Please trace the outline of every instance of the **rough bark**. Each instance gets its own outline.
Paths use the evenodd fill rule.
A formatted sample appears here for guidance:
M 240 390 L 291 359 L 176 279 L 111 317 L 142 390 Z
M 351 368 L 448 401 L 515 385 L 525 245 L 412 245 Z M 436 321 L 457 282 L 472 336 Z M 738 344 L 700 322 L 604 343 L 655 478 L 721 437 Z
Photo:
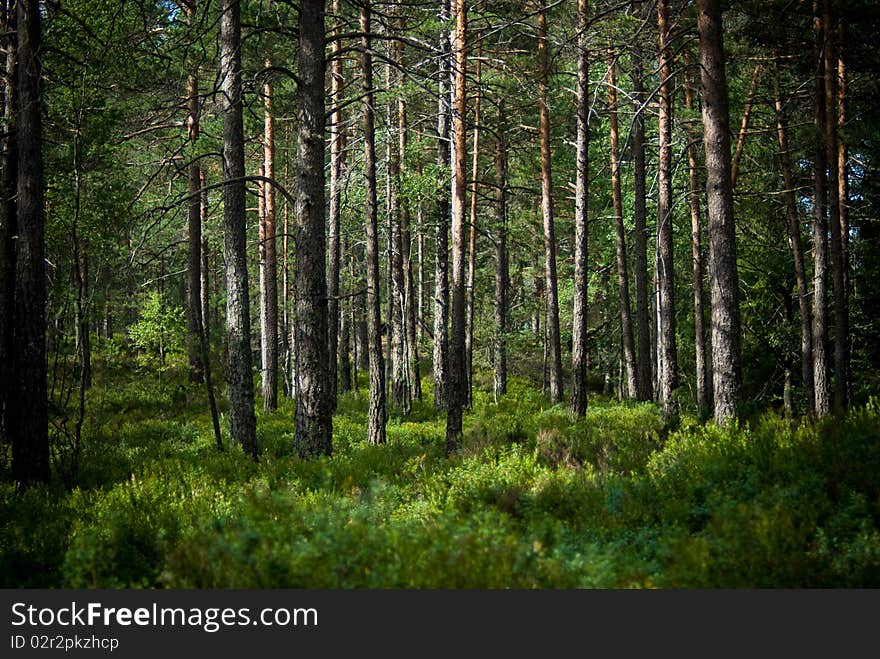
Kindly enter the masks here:
M 201 195 L 199 191 L 201 184 L 201 176 L 199 162 L 195 160 L 188 165 L 188 212 L 187 313 L 189 377 L 190 382 L 199 383 L 204 379 L 201 347 L 199 340 L 199 319 L 201 300 L 201 250 L 202 246 L 201 203 Z M 194 146 L 199 136 L 199 123 L 200 105 L 197 67 L 193 64 L 187 79 L 187 116 L 188 138 L 190 145 Z M 189 0 L 185 4 L 187 20 L 192 28 L 194 22 L 197 0 Z
M 622 354 L 625 370 L 625 395 L 629 398 L 635 398 L 637 393 L 636 369 L 637 370 L 631 314 L 628 263 L 621 188 L 619 146 L 619 131 L 617 111 L 617 85 L 614 59 L 611 59 L 608 71 L 608 94 L 610 137 L 610 161 L 616 249 L 617 281 Z
M 332 33 L 331 50 L 332 56 L 330 88 L 330 102 L 332 106 L 330 117 L 330 155 L 328 257 L 328 325 L 330 398 L 335 411 L 337 396 L 337 363 L 340 358 L 339 332 L 340 328 L 340 305 L 339 301 L 341 252 L 340 236 L 342 194 L 346 148 L 346 133 L 340 105 L 343 99 L 344 75 L 340 35 L 342 31 L 342 19 L 340 15 L 340 0 L 333 0 L 332 11 L 336 17 Z
M 300 4 L 299 39 L 299 68 L 297 175 L 297 191 L 294 217 L 296 256 L 296 366 L 297 370 L 295 436 L 296 451 L 301 458 L 332 453 L 332 421 L 333 403 L 330 397 L 328 339 L 328 310 L 327 303 L 324 170 L 325 148 L 325 13 L 323 0 L 303 0 Z
M 799 217 L 787 130 L 787 121 L 779 89 L 778 68 L 774 68 L 774 101 L 780 161 L 785 191 L 785 198 L 787 225 L 790 246 L 793 254 L 794 268 L 801 325 L 801 371 L 808 412 L 812 416 L 815 410 L 815 399 L 813 369 L 811 313 L 806 269 L 804 259 Z
M 712 408 L 711 364 L 707 349 L 704 302 L 704 270 L 701 221 L 701 207 L 700 200 L 704 194 L 700 187 L 698 170 L 699 166 L 697 141 L 698 135 L 696 130 L 689 130 L 688 135 L 688 178 L 689 204 L 691 221 L 692 270 L 694 313 L 696 397 L 698 415 L 702 419 L 707 418 Z M 685 99 L 687 111 L 693 112 L 695 108 L 694 90 L 691 77 L 688 72 L 685 79 Z
M 367 326 L 368 331 L 367 350 L 369 357 L 369 396 L 368 441 L 373 444 L 384 444 L 386 440 L 386 424 L 385 377 L 381 330 L 379 251 L 376 179 L 375 120 L 371 41 L 370 31 L 371 8 L 368 1 L 361 7 L 360 20 L 362 51 L 362 64 L 364 145 L 366 250 Z
M 434 404 L 436 409 L 446 409 L 448 401 L 447 389 L 448 385 L 449 353 L 448 328 L 449 322 L 449 246 L 450 192 L 446 185 L 438 185 L 436 204 L 436 233 L 434 309 L 433 333 L 434 337 L 432 361 L 434 384 Z M 440 0 L 440 19 L 441 25 L 438 88 L 437 145 L 437 164 L 440 172 L 448 172 L 450 165 L 450 104 L 449 89 L 451 72 L 449 35 L 447 25 L 450 19 L 450 0 Z
M 15 244 L 13 237 L 16 233 L 17 152 L 15 127 L 17 86 L 16 78 L 17 46 L 16 42 L 14 0 L 6 0 L 3 4 L 2 47 L 6 54 L 4 64 L 3 101 L 2 162 L 0 174 L 0 436 L 7 437 L 9 429 L 9 415 L 12 376 L 13 334 L 15 273 Z
M 462 416 L 467 396 L 467 379 L 465 346 L 466 324 L 465 220 L 466 206 L 466 133 L 467 7 L 466 0 L 453 0 L 453 13 L 455 24 L 451 44 L 453 63 L 452 94 L 453 100 L 451 128 L 453 153 L 451 187 L 452 289 L 449 379 L 446 436 L 446 455 L 456 452 L 460 444 L 462 432 Z
M 741 390 L 739 289 L 731 171 L 728 94 L 725 73 L 721 9 L 719 0 L 698 0 L 698 25 L 700 41 L 701 85 L 703 101 L 702 112 L 704 131 L 704 143 L 707 178 L 707 200 L 710 249 L 709 264 L 711 282 L 714 415 L 716 422 L 721 423 L 736 419 Z
M 276 205 L 274 186 L 268 181 L 275 181 L 275 132 L 273 110 L 273 84 L 268 78 L 263 87 L 264 107 L 264 140 L 263 173 L 268 180 L 263 182 L 263 212 L 260 228 L 260 305 L 261 371 L 262 393 L 264 400 L 264 412 L 268 413 L 277 409 L 278 383 L 278 310 L 277 279 Z M 272 61 L 267 59 L 265 65 L 268 70 L 272 67 Z
M 541 205 L 545 252 L 545 270 L 547 301 L 547 330 L 550 397 L 553 404 L 562 402 L 564 393 L 559 318 L 558 288 L 552 182 L 549 108 L 548 103 L 549 70 L 548 57 L 547 20 L 547 0 L 539 0 L 538 27 L 538 77 L 539 125 L 541 154 L 542 190 Z
M 822 64 L 823 33 L 821 16 L 819 12 L 818 2 L 814 0 L 814 45 L 817 69 L 814 104 L 814 124 L 816 131 L 813 180 L 813 212 L 812 233 L 813 269 L 813 305 L 812 310 L 813 360 L 815 412 L 818 417 L 828 415 L 831 405 L 831 387 L 827 352 L 828 338 L 827 315 L 827 281 L 828 255 L 826 214 L 827 210 L 826 151 L 824 143 L 825 116 L 824 71 Z
M 223 214 L 226 281 L 226 311 L 228 354 L 227 376 L 228 384 L 230 429 L 232 440 L 241 444 L 243 450 L 255 460 L 258 456 L 252 367 L 250 313 L 246 246 L 245 179 L 244 144 L 242 102 L 240 5 L 238 0 L 222 0 L 220 30 L 220 63 L 221 109 L 223 121 L 223 193 L 224 205 Z
M 12 478 L 22 486 L 35 482 L 48 482 L 50 473 L 49 460 L 45 323 L 46 307 L 45 235 L 44 189 L 42 147 L 41 40 L 41 18 L 39 2 L 35 0 L 18 0 L 17 5 L 17 49 L 18 57 L 16 131 L 17 153 L 17 228 L 15 272 L 12 369 L 16 376 L 16 386 L 12 389 L 8 418 L 12 452 Z
M 672 55 L 669 45 L 669 0 L 659 0 L 658 5 L 658 41 L 660 83 L 658 93 L 659 114 L 658 123 L 658 179 L 657 238 L 659 326 L 657 331 L 659 359 L 662 365 L 659 375 L 659 397 L 667 423 L 674 425 L 679 417 L 677 391 L 679 382 L 676 331 L 675 288 L 673 243 L 672 146 Z
M 587 34 L 589 5 L 588 0 L 578 0 L 578 14 L 577 105 L 576 150 L 574 240 L 574 290 L 572 332 L 572 388 L 570 407 L 572 414 L 579 419 L 586 415 L 588 401 L 587 378 L 588 344 L 588 276 L 589 272 L 588 251 L 589 136 L 589 101 L 590 95 L 588 38 Z
M 496 189 L 495 195 L 497 219 L 497 236 L 495 245 L 495 330 L 493 351 L 494 365 L 494 396 L 497 403 L 501 396 L 507 393 L 507 328 L 509 273 L 507 241 L 508 224 L 507 211 L 507 194 L 508 178 L 507 167 L 506 116 L 504 100 L 499 98 L 498 107 L 498 125 L 496 155 L 495 159 Z

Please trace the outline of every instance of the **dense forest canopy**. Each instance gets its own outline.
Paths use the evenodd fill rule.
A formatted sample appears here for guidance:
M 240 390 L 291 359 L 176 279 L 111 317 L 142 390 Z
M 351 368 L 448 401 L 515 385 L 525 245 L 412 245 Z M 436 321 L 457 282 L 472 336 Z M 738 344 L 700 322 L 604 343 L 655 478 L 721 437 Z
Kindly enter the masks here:
M 867 0 L 677 1 L 495 0 L 5 0 L 2 4 L 3 110 L 0 229 L 0 476 L 9 487 L 3 510 L 10 514 L 33 485 L 46 482 L 68 493 L 134 480 L 137 460 L 117 473 L 106 443 L 122 440 L 127 413 L 190 425 L 227 470 L 294 454 L 300 471 L 311 461 L 345 460 L 354 446 L 386 446 L 391 465 L 397 428 L 428 422 L 437 454 L 433 470 L 471 456 L 507 405 L 537 416 L 504 435 L 504 443 L 527 441 L 557 469 L 580 470 L 591 458 L 614 472 L 628 449 L 646 453 L 619 473 L 647 468 L 647 455 L 704 433 L 740 433 L 779 415 L 778 436 L 814 437 L 857 416 L 876 431 L 880 365 L 880 142 L 880 63 L 873 40 L 880 31 L 880 6 Z M 577 452 L 615 409 L 645 445 Z M 867 507 L 865 533 L 876 540 L 880 511 L 860 480 L 852 487 Z M 137 403 L 113 398 L 138 381 L 144 386 Z M 558 415 L 551 433 L 538 422 L 543 409 Z M 866 457 L 831 456 L 833 471 Z M 874 458 L 880 438 L 865 430 Z M 199 561 L 178 549 L 178 565 Z

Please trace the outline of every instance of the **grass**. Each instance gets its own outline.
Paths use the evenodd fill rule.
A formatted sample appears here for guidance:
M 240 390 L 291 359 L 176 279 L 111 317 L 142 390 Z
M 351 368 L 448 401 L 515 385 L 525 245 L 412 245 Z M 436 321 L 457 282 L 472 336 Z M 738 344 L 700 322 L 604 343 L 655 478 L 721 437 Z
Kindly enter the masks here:
M 520 379 L 497 404 L 487 392 L 476 390 L 473 408 L 465 417 L 462 451 L 450 458 L 444 456 L 445 419 L 433 407 L 429 380 L 408 419 L 392 413 L 385 447 L 366 443 L 366 393 L 342 395 L 334 421 L 334 456 L 303 462 L 293 452 L 293 404 L 284 398 L 277 413 L 258 416 L 259 463 L 249 462 L 238 447 L 216 452 L 203 394 L 165 373 L 162 386 L 148 376 L 108 373 L 89 394 L 89 416 L 76 488 L 57 482 L 19 494 L 6 482 L 0 486 L 0 578 L 4 587 L 173 588 L 301 587 L 306 588 L 577 588 L 880 587 L 880 407 L 875 401 L 842 417 L 818 424 L 793 424 L 769 414 L 747 427 L 721 429 L 685 418 L 679 431 L 665 434 L 655 406 L 592 399 L 586 419 L 577 422 Z

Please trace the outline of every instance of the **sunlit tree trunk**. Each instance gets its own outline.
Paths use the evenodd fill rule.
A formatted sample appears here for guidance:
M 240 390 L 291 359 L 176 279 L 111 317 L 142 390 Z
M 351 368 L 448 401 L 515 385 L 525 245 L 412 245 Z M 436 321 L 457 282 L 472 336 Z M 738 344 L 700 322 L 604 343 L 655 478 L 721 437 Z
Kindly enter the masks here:
M 475 97 L 473 103 L 474 112 L 473 121 L 474 125 L 472 143 L 471 194 L 470 202 L 468 236 L 468 251 L 466 285 L 466 335 L 465 339 L 466 361 L 467 387 L 466 398 L 468 407 L 472 404 L 473 390 L 473 356 L 474 322 L 475 285 L 476 273 L 476 246 L 477 204 L 479 189 L 479 167 L 481 124 L 481 109 L 482 43 L 478 34 L 476 38 L 478 42 L 475 79 Z
M 342 195 L 346 150 L 346 133 L 340 106 L 343 100 L 344 75 L 341 43 L 342 21 L 340 14 L 341 4 L 340 0 L 333 0 L 332 9 L 335 22 L 332 32 L 331 51 L 332 55 L 330 89 L 331 112 L 330 117 L 329 219 L 328 244 L 328 315 L 329 371 L 330 399 L 335 410 L 337 399 L 337 366 L 341 358 L 340 350 L 347 350 L 347 346 L 340 347 L 340 273 L 341 255 L 340 234 Z
M 262 381 L 262 393 L 264 400 L 264 412 L 271 412 L 277 408 L 278 374 L 278 317 L 275 192 L 272 182 L 275 178 L 275 149 L 273 104 L 273 85 L 268 79 L 263 88 L 264 102 L 264 151 L 263 166 L 264 176 L 269 180 L 262 183 L 264 212 L 261 218 L 260 247 L 260 321 Z M 267 59 L 265 63 L 266 69 L 271 69 L 273 63 Z
M 493 357 L 494 357 L 494 394 L 496 402 L 507 392 L 507 327 L 509 274 L 507 240 L 508 225 L 507 194 L 508 178 L 507 165 L 506 116 L 504 99 L 499 99 L 498 107 L 497 147 L 495 160 L 496 188 L 497 237 L 495 244 L 495 334 Z

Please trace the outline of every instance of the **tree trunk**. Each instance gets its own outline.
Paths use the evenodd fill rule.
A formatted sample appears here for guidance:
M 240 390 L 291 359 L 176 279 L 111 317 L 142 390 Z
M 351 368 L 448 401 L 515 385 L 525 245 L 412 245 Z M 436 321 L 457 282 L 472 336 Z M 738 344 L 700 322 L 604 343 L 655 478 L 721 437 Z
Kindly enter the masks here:
M 495 161 L 496 179 L 496 210 L 498 223 L 496 244 L 495 297 L 495 317 L 494 364 L 494 395 L 496 404 L 502 395 L 507 394 L 507 344 L 506 340 L 508 305 L 509 274 L 507 244 L 508 223 L 507 218 L 507 192 L 508 178 L 507 165 L 506 118 L 504 98 L 498 100 L 497 148 Z
M 739 289 L 731 171 L 728 94 L 725 73 L 721 9 L 719 0 L 698 0 L 698 19 L 703 107 L 704 142 L 707 176 L 707 199 L 710 248 L 709 265 L 711 279 L 714 416 L 718 424 L 737 419 L 741 380 Z
M 545 269 L 547 300 L 547 327 L 550 397 L 553 404 L 560 403 L 564 396 L 559 319 L 558 290 L 556 259 L 556 245 L 553 210 L 549 107 L 548 102 L 549 75 L 547 33 L 547 0 L 539 0 L 538 27 L 538 59 L 539 73 L 538 96 L 540 116 L 541 169 L 542 175 L 542 213 L 545 249 Z
M 816 135 L 813 187 L 813 212 L 812 235 L 813 259 L 813 314 L 812 318 L 814 391 L 815 395 L 815 412 L 818 417 L 828 415 L 831 405 L 831 393 L 827 353 L 828 336 L 827 317 L 827 278 L 828 256 L 826 211 L 827 213 L 826 151 L 824 143 L 825 116 L 824 71 L 822 64 L 823 37 L 821 16 L 819 12 L 818 0 L 814 0 L 814 16 L 815 53 L 817 68 L 814 113 L 814 123 Z
M 615 70 L 615 61 L 613 57 L 609 63 L 608 76 L 608 93 L 610 136 L 610 160 L 616 248 L 618 296 L 621 335 L 622 357 L 625 368 L 625 395 L 629 398 L 635 398 L 637 393 L 636 364 L 635 350 L 630 307 L 629 278 L 620 176 L 619 141 L 619 132 L 617 110 L 617 84 Z
M 0 173 L 0 436 L 8 437 L 10 422 L 9 418 L 11 401 L 12 364 L 14 352 L 13 329 L 14 322 L 15 244 L 17 206 L 16 202 L 17 184 L 17 154 L 15 122 L 17 99 L 17 58 L 15 0 L 5 0 L 3 4 L 2 47 L 6 55 L 4 64 L 3 95 L 2 166 Z
M 258 456 L 252 368 L 250 313 L 247 266 L 244 141 L 242 107 L 240 3 L 236 0 L 223 0 L 220 23 L 220 61 L 221 107 L 223 120 L 224 230 L 224 241 L 226 268 L 226 313 L 227 317 L 229 414 L 231 437 L 256 461 Z
M 840 212 L 840 183 L 838 135 L 838 53 L 834 38 L 835 31 L 830 0 L 823 0 L 824 73 L 825 77 L 825 134 L 826 162 L 828 166 L 827 197 L 831 227 L 831 260 L 834 302 L 834 407 L 836 412 L 843 412 L 848 406 L 847 396 L 849 389 L 849 320 L 846 278 L 846 261 Z
M 269 180 L 263 182 L 264 213 L 261 219 L 260 261 L 261 271 L 260 275 L 261 289 L 260 312 L 262 365 L 262 393 L 264 400 L 264 412 L 268 413 L 277 409 L 278 381 L 278 317 L 276 231 L 276 207 L 274 186 L 269 181 L 275 180 L 275 136 L 273 109 L 273 85 L 268 78 L 264 85 L 264 153 L 263 164 L 264 176 Z M 268 69 L 272 68 L 272 61 L 267 59 L 264 66 Z
M 346 303 L 339 306 L 339 343 L 337 351 L 338 357 L 338 367 L 339 393 L 345 393 L 352 390 L 352 366 L 350 356 L 350 350 L 352 319 L 350 311 L 352 301 L 349 296 Z M 347 236 L 343 238 L 342 253 L 346 256 L 350 254 L 350 247 L 349 240 Z
M 339 107 L 343 100 L 344 74 L 340 36 L 342 32 L 341 4 L 340 0 L 333 0 L 332 11 L 336 18 L 332 33 L 331 49 L 332 55 L 330 90 L 330 102 L 332 107 L 330 117 L 330 155 L 328 261 L 328 325 L 330 398 L 335 411 L 337 399 L 337 362 L 340 358 L 339 334 L 340 324 L 340 236 L 342 193 L 346 148 L 346 134 L 342 113 Z
M 446 455 L 456 452 L 460 444 L 462 432 L 462 416 L 467 394 L 467 381 L 465 343 L 466 327 L 465 219 L 466 185 L 466 128 L 467 8 L 466 0 L 453 0 L 453 15 L 455 19 L 451 48 L 454 65 L 452 83 L 453 93 L 452 126 L 453 155 L 451 193 L 452 275 L 452 293 L 449 385 L 446 434 Z
M 659 376 L 659 396 L 667 424 L 675 425 L 679 415 L 677 393 L 679 381 L 677 355 L 673 238 L 672 176 L 672 55 L 669 46 L 669 0 L 660 0 L 658 4 L 659 66 L 660 84 L 658 94 L 659 111 L 658 134 L 659 141 L 657 231 L 659 324 L 658 329 L 658 350 L 662 367 Z
M 472 143 L 471 195 L 470 202 L 468 249 L 466 284 L 466 333 L 465 342 L 467 383 L 466 404 L 469 408 L 472 404 L 473 394 L 473 345 L 474 323 L 475 282 L 476 270 L 476 235 L 479 164 L 480 133 L 481 111 L 482 42 L 478 33 L 476 39 L 478 44 L 476 65 L 474 110 L 473 121 L 474 125 Z
M 333 404 L 330 398 L 328 340 L 328 317 L 326 267 L 324 168 L 325 146 L 325 16 L 323 0 L 303 0 L 300 5 L 299 40 L 299 82 L 297 173 L 297 193 L 294 217 L 296 254 L 296 364 L 297 372 L 296 401 L 296 451 L 301 458 L 332 453 L 332 420 Z
M 688 135 L 688 145 L 689 203 L 691 219 L 692 249 L 692 276 L 694 311 L 695 349 L 696 395 L 698 415 L 700 419 L 706 419 L 711 412 L 712 402 L 710 358 L 707 353 L 704 304 L 704 288 L 703 284 L 704 270 L 703 259 L 700 200 L 703 194 L 699 184 L 698 164 L 697 130 L 689 130 Z M 688 67 L 685 78 L 685 91 L 686 107 L 689 112 L 693 112 L 695 108 L 693 82 Z
M 653 356 L 651 326 L 651 309 L 648 285 L 648 270 L 647 247 L 648 242 L 646 196 L 645 122 L 643 103 L 645 103 L 641 50 L 637 45 L 633 60 L 632 82 L 635 108 L 632 131 L 632 152 L 634 175 L 634 255 L 636 300 L 637 353 L 637 396 L 639 401 L 649 401 L 653 399 Z M 641 2 L 634 2 L 634 10 L 638 12 Z
M 371 14 L 370 2 L 366 2 L 360 9 L 360 27 L 362 35 L 362 74 L 364 109 L 363 119 L 365 152 L 364 159 L 365 182 L 367 315 L 369 366 L 369 400 L 368 441 L 373 444 L 384 444 L 386 440 L 386 424 L 385 377 L 381 330 L 379 253 L 376 180 L 375 120 L 371 40 L 370 32 Z
M 841 238 L 842 262 L 844 273 L 844 288 L 847 295 L 846 300 L 848 305 L 849 279 L 849 258 L 848 254 L 849 230 L 849 181 L 848 148 L 846 142 L 838 131 L 838 160 L 838 195 L 839 219 Z M 847 124 L 848 110 L 847 91 L 848 85 L 845 55 L 846 37 L 846 23 L 840 20 L 837 27 L 837 63 L 838 85 L 837 93 L 838 111 L 838 126 L 843 127 Z M 846 384 L 846 400 L 852 403 L 852 389 L 853 383 L 851 370 L 850 337 L 847 335 L 847 347 L 845 376 Z M 847 305 L 847 322 L 848 320 L 848 307 Z
M 749 89 L 745 104 L 732 163 L 731 180 L 731 185 L 735 190 L 739 174 L 740 164 L 749 123 L 758 82 L 761 71 L 761 62 L 755 64 L 752 75 Z
M 448 268 L 450 205 L 450 191 L 448 186 L 439 185 L 437 190 L 436 213 L 435 288 L 434 296 L 433 349 L 434 402 L 436 409 L 446 409 L 448 404 L 449 350 L 448 332 L 449 318 L 449 277 Z M 451 71 L 449 33 L 447 27 L 450 17 L 450 0 L 441 0 L 440 11 L 440 61 L 438 81 L 437 166 L 440 172 L 448 172 L 450 165 L 450 105 L 449 88 Z
M 189 380 L 194 383 L 200 383 L 204 379 L 201 347 L 199 341 L 199 319 L 201 300 L 201 250 L 202 246 L 201 195 L 199 191 L 201 184 L 201 176 L 199 162 L 195 160 L 188 165 L 188 186 L 189 190 L 188 207 L 187 318 L 188 340 Z M 194 146 L 199 137 L 199 124 L 200 104 L 197 65 L 192 62 L 187 81 L 188 137 L 190 144 Z M 194 22 L 197 0 L 190 0 L 184 5 L 189 26 L 194 28 Z
M 588 248 L 589 136 L 589 104 L 590 92 L 588 39 L 587 35 L 589 0 L 578 0 L 577 114 L 575 191 L 574 288 L 572 336 L 572 389 L 570 407 L 572 414 L 579 419 L 585 416 L 588 402 L 587 381 L 588 339 L 588 277 L 589 271 Z
M 39 2 L 35 0 L 18 0 L 17 5 L 17 44 L 18 60 L 16 129 L 17 155 L 17 230 L 15 272 L 12 372 L 17 376 L 8 411 L 8 430 L 12 447 L 12 476 L 22 487 L 34 482 L 48 482 L 50 473 L 49 459 L 45 322 L 46 309 L 45 224 L 42 143 L 41 46 L 41 16 Z
M 789 243 L 792 249 L 801 323 L 801 367 L 808 412 L 812 416 L 815 411 L 815 399 L 813 369 L 811 315 L 806 269 L 804 260 L 800 225 L 790 151 L 787 134 L 787 122 L 779 88 L 778 68 L 774 63 L 774 83 L 777 136 L 780 150 L 780 160 L 785 191 L 785 198 Z

